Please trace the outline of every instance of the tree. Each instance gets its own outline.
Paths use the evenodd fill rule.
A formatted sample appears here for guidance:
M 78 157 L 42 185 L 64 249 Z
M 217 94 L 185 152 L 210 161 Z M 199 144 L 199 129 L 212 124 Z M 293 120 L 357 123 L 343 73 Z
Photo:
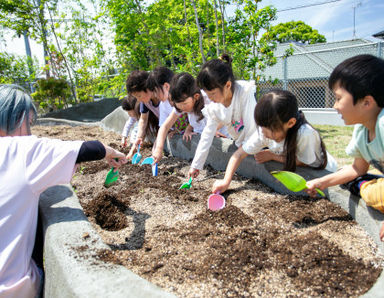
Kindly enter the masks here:
M 317 30 L 306 24 L 302 21 L 292 21 L 285 23 L 281 23 L 277 25 L 270 28 L 270 30 L 263 34 L 262 39 L 270 41 L 276 41 L 280 43 L 290 42 L 294 41 L 299 42 L 306 44 L 324 43 L 326 40 L 325 36 L 319 34 Z

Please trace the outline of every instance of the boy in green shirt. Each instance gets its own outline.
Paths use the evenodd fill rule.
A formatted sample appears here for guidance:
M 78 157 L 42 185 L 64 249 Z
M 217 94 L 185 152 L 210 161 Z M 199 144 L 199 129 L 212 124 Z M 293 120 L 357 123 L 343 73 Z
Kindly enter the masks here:
M 336 172 L 307 182 L 307 193 L 313 196 L 317 193 L 315 188 L 324 189 L 333 185 L 344 184 L 342 187 L 349 189 L 352 194 L 362 197 L 368 205 L 384 213 L 384 176 L 367 174 L 370 164 L 382 173 L 384 172 L 384 60 L 371 55 L 359 55 L 348 59 L 337 66 L 332 73 L 329 80 L 329 86 L 333 91 L 336 97 L 334 108 L 341 114 L 345 124 L 350 125 L 355 124 L 352 138 L 346 149 L 347 154 L 354 157 L 353 164 L 345 167 Z M 384 242 L 384 221 L 380 231 L 380 239 Z

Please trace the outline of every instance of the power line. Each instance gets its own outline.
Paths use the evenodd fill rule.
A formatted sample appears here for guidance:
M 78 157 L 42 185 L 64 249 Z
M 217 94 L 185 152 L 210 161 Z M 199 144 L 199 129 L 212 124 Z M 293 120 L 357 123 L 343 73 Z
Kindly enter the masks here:
M 342 0 L 329 0 L 331 1 L 326 1 L 315 3 L 309 4 L 298 6 L 288 8 L 277 10 L 277 12 L 287 11 L 292 10 L 304 8 L 316 6 L 322 5 L 330 3 L 338 2 Z

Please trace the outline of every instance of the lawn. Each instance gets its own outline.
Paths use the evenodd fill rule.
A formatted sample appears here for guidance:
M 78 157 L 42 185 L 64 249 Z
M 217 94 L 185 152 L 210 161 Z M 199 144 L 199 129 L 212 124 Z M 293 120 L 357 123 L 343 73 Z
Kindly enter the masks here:
M 351 164 L 353 159 L 346 154 L 345 150 L 351 138 L 353 130 L 353 126 L 342 126 L 320 125 L 313 125 L 319 131 L 326 146 L 327 150 L 337 161 L 339 167 L 346 165 Z

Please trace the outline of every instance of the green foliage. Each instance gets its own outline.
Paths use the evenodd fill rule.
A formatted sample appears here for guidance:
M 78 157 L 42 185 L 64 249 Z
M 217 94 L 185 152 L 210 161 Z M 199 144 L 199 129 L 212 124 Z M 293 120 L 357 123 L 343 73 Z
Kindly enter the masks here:
M 321 43 L 326 42 L 326 37 L 318 33 L 318 31 L 314 29 L 310 26 L 306 24 L 302 21 L 290 21 L 292 22 L 282 23 L 272 27 L 263 35 L 262 39 L 269 41 L 276 41 L 280 43 L 290 42 L 294 41 L 309 44 Z
M 62 79 L 49 78 L 47 79 L 41 79 L 37 81 L 36 86 L 36 91 L 31 94 L 32 97 L 39 107 L 43 112 L 47 112 L 63 108 L 64 107 L 68 107 L 68 105 L 74 103 L 69 100 L 71 94 L 70 87 L 66 80 Z
M 29 78 L 33 80 L 38 69 L 37 60 L 30 61 L 31 69 L 29 70 L 27 58 L 23 58 L 19 56 L 11 54 L 5 53 L 0 52 L 0 83 L 14 83 L 18 84 L 23 83 L 29 81 Z M 28 75 L 31 70 L 32 76 Z

